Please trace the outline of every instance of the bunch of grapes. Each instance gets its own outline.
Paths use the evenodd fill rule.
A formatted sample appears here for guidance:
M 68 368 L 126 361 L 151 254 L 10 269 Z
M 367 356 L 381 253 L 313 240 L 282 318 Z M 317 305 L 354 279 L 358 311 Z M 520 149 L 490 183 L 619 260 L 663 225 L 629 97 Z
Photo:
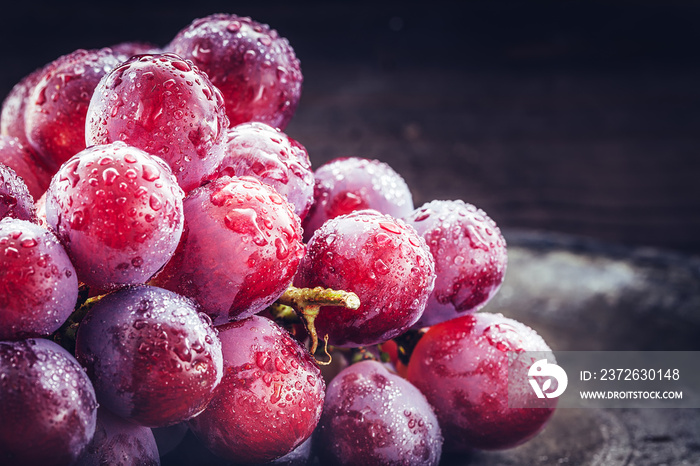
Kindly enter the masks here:
M 98 50 L 79 50 L 45 65 L 19 82 L 3 102 L 0 129 L 0 463 L 28 465 L 158 464 L 188 430 L 223 464 L 306 464 L 316 458 L 323 464 L 439 464 L 442 452 L 509 448 L 536 436 L 555 410 L 552 399 L 526 410 L 508 406 L 509 353 L 550 350 L 533 330 L 504 316 L 477 312 L 497 292 L 506 271 L 506 244 L 497 226 L 484 212 L 462 201 L 433 201 L 415 210 L 409 188 L 399 174 L 383 162 L 353 157 L 336 159 L 313 171 L 306 148 L 283 132 L 298 105 L 302 81 L 301 67 L 288 41 L 267 26 L 236 15 L 220 14 L 196 20 L 163 48 L 143 43 L 125 43 Z

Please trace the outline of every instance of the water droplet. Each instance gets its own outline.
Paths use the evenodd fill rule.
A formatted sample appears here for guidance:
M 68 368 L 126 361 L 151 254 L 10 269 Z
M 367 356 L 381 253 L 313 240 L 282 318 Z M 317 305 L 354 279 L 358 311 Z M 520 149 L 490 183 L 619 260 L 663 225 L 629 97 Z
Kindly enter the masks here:
M 284 363 L 280 358 L 276 358 L 275 361 L 275 366 L 278 371 L 285 374 L 289 373 L 288 369 Z
M 400 234 L 401 232 L 399 226 L 392 222 L 380 222 L 380 227 L 385 230 L 392 233 L 396 234 Z
M 21 241 L 21 246 L 25 248 L 30 248 L 35 247 L 38 243 L 36 239 L 32 238 L 28 238 Z
M 274 386 L 274 391 L 270 398 L 270 402 L 275 405 L 281 398 L 281 394 L 282 384 L 280 383 L 275 383 Z
M 289 255 L 289 249 L 287 246 L 281 238 L 276 238 L 275 241 L 276 252 L 276 256 L 278 260 L 282 260 L 286 259 Z
M 259 368 L 264 370 L 266 369 L 266 365 L 270 359 L 270 357 L 267 353 L 261 352 L 257 352 L 256 355 L 256 363 Z
M 72 229 L 77 230 L 81 230 L 85 225 L 86 221 L 86 217 L 85 213 L 81 210 L 77 210 L 72 213 L 70 221 L 70 225 Z
M 381 232 L 376 235 L 374 239 L 376 244 L 380 246 L 383 246 L 390 242 L 391 240 L 390 236 L 384 233 L 381 233 Z
M 162 200 L 154 193 L 152 193 L 149 200 L 149 204 L 152 210 L 156 211 L 160 210 L 163 206 Z
M 251 208 L 245 209 L 233 209 L 227 213 L 224 219 L 226 226 L 231 230 L 251 238 L 254 243 L 259 246 L 263 246 L 268 243 L 263 233 L 259 228 L 257 224 L 257 213 Z
M 189 64 L 184 61 L 176 60 L 175 60 L 171 62 L 172 66 L 178 70 L 183 72 L 187 72 L 191 71 L 191 66 L 190 68 Z
M 111 186 L 119 175 L 119 173 L 115 168 L 111 167 L 105 170 L 102 174 L 102 176 L 106 186 Z
M 388 265 L 381 259 L 377 259 L 374 263 L 373 268 L 377 273 L 381 275 L 385 275 L 389 273 L 390 269 Z
M 139 330 L 143 329 L 144 328 L 148 325 L 147 321 L 142 319 L 138 319 L 134 321 L 132 325 L 134 329 Z
M 160 173 L 158 169 L 154 166 L 149 164 L 143 164 L 142 168 L 143 172 L 142 178 L 148 181 L 154 181 L 160 177 Z

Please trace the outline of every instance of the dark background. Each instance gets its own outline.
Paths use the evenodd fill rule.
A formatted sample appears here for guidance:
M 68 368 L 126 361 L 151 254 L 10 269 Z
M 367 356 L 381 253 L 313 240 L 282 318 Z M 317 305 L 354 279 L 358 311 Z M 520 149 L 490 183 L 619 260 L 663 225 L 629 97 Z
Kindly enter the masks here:
M 653 246 L 696 255 L 700 252 L 700 83 L 700 3 L 687 1 L 585 1 L 533 2 L 529 1 L 429 2 L 219 2 L 204 0 L 188 2 L 13 2 L 0 12 L 0 99 L 23 76 L 59 56 L 80 48 L 95 48 L 133 39 L 164 45 L 194 18 L 218 12 L 237 13 L 269 24 L 291 41 L 301 61 L 305 79 L 301 104 L 286 132 L 306 146 L 315 167 L 336 156 L 361 156 L 385 160 L 406 178 L 417 206 L 434 198 L 461 198 L 486 210 L 507 233 L 519 228 L 569 233 L 632 246 Z

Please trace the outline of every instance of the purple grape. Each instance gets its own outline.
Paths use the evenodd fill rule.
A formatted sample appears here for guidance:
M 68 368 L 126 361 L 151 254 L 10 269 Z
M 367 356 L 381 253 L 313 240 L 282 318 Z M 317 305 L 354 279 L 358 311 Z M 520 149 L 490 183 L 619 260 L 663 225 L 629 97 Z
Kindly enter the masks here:
M 432 326 L 416 345 L 409 361 L 407 379 L 420 389 L 435 410 L 445 437 L 445 450 L 457 452 L 467 452 L 473 449 L 493 450 L 514 447 L 532 438 L 542 429 L 553 413 L 556 406 L 556 399 L 537 399 L 529 386 L 527 374 L 532 358 L 515 358 L 510 370 L 522 372 L 521 389 L 509 391 L 509 356 L 527 351 L 550 352 L 550 348 L 535 331 L 523 324 L 498 314 L 480 312 L 466 315 Z M 528 408 L 509 407 L 509 403 L 518 405 L 521 401 Z
M 24 181 L 19 177 L 15 171 L 4 164 L 0 163 L 0 220 L 7 217 L 31 221 L 36 221 L 36 210 L 33 197 L 31 195 Z
M 91 440 L 95 431 L 97 407 L 94 390 L 86 374 L 76 360 L 64 349 L 51 341 L 42 339 L 30 339 L 14 342 L 0 342 L 0 465 L 47 466 L 73 464 Z
M 76 305 L 78 294 L 78 281 L 74 268 L 61 244 L 51 232 L 31 222 L 6 218 L 0 221 L 0 340 L 12 340 L 34 336 L 48 335 L 58 329 L 68 318 Z
M 228 130 L 224 146 L 225 156 L 216 171 L 216 176 L 252 176 L 272 186 L 292 204 L 297 215 L 303 220 L 312 204 L 314 187 L 314 176 L 306 149 L 300 144 L 279 130 L 257 121 L 238 125 Z
M 414 208 L 411 194 L 403 178 L 388 165 L 377 160 L 350 157 L 335 159 L 319 167 L 315 172 L 314 202 L 304 222 L 304 238 L 308 241 L 316 230 L 328 220 L 357 210 L 372 209 L 399 218 L 408 215 Z
M 283 130 L 293 116 L 301 95 L 302 74 L 299 61 L 288 41 L 267 25 L 259 23 L 248 17 L 241 17 L 230 14 L 214 14 L 194 21 L 187 27 L 179 32 L 166 48 L 192 61 L 209 76 L 213 84 L 220 89 L 224 97 L 227 115 L 233 125 L 251 121 L 259 121 Z
M 300 266 L 294 281 L 295 287 L 321 287 L 355 292 L 359 298 L 361 305 L 357 310 L 324 306 L 314 322 L 320 339 L 328 335 L 330 344 L 338 346 L 361 346 L 377 344 L 398 336 L 410 327 L 420 318 L 429 295 L 433 288 L 435 278 L 433 258 L 425 242 L 412 227 L 399 220 L 372 210 L 363 210 L 329 220 L 314 235 L 308 245 L 308 251 Z
M 148 153 L 161 157 L 168 163 L 182 188 L 187 192 L 199 186 L 210 178 L 214 169 L 222 159 L 221 144 L 229 124 L 225 112 L 223 98 L 220 92 L 199 69 L 175 54 L 140 54 L 119 65 L 102 79 L 94 91 L 86 116 L 85 135 L 87 144 L 106 144 L 121 140 Z
M 76 466 L 100 466 L 109 465 L 132 466 L 160 466 L 160 461 L 158 449 L 151 429 L 126 421 L 112 414 L 104 408 L 98 408 L 97 421 L 94 437 L 77 462 Z
M 128 284 L 144 284 L 172 257 L 180 238 L 183 226 L 182 200 L 184 196 L 169 167 L 159 158 L 120 142 L 87 148 L 64 164 L 53 179 L 46 198 L 46 220 L 66 248 L 76 268 L 80 281 L 101 289 L 109 289 Z
M 318 367 L 311 355 L 283 329 L 265 317 L 254 316 L 218 327 L 223 349 L 225 375 L 211 403 L 204 412 L 190 421 L 191 429 L 205 446 L 220 457 L 242 463 L 260 463 L 284 456 L 310 437 L 321 415 L 325 386 Z
M 273 303 L 289 286 L 305 251 L 301 238 L 300 220 L 292 210 L 292 206 L 271 187 L 252 177 L 222 177 L 190 193 L 184 202 L 186 225 L 182 240 L 173 258 L 152 283 L 194 299 L 217 325 L 253 315 Z
M 314 438 L 314 445 L 323 464 L 346 465 L 438 465 L 441 455 L 443 439 L 437 419 L 431 407 L 419 390 L 406 380 L 387 371 L 385 367 L 375 361 L 364 361 L 352 365 L 342 371 L 329 385 L 326 396 L 323 414 Z
M 507 262 L 506 243 L 497 225 L 481 210 L 460 200 L 456 201 L 445 201 L 437 200 L 426 204 L 413 212 L 406 219 L 426 241 L 435 260 L 436 278 L 435 288 L 431 294 L 424 313 L 415 327 L 430 326 L 479 309 L 484 306 L 498 290 L 504 278 Z
M 77 334 L 76 351 L 77 358 L 87 369 L 92 380 L 100 403 L 119 416 L 149 427 L 161 427 L 175 424 L 193 417 L 206 407 L 222 377 L 222 364 L 221 345 L 208 317 L 197 310 L 191 301 L 167 290 L 146 286 L 136 286 L 122 289 L 105 296 L 91 308 L 81 323 Z

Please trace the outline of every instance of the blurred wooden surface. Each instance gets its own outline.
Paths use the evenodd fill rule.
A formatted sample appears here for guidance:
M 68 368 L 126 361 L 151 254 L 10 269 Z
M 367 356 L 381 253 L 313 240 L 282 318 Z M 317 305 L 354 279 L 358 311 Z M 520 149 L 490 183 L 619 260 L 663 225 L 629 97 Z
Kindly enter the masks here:
M 305 80 L 302 102 L 287 132 L 307 147 L 315 166 L 337 156 L 351 155 L 377 158 L 388 162 L 408 180 L 417 206 L 434 198 L 461 198 L 484 209 L 505 229 L 522 228 L 563 232 L 631 245 L 646 245 L 700 254 L 700 63 L 698 55 L 700 3 L 686 1 L 532 2 L 496 1 L 464 2 L 321 2 L 317 3 L 200 1 L 187 3 L 126 1 L 118 2 L 19 2 L 7 7 L 0 18 L 1 97 L 23 76 L 56 57 L 78 48 L 100 47 L 127 40 L 147 40 L 162 46 L 194 18 L 221 11 L 247 15 L 269 24 L 290 40 L 302 62 Z

